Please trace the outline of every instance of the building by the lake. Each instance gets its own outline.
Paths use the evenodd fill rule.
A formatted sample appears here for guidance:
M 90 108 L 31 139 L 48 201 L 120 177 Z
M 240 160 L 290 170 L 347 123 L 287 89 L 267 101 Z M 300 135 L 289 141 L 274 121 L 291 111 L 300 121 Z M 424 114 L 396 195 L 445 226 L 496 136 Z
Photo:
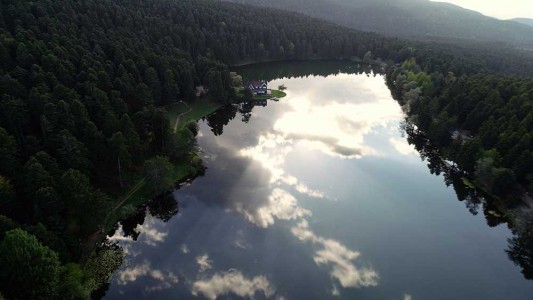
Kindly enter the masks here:
M 267 95 L 268 93 L 268 85 L 266 81 L 251 81 L 247 86 L 253 93 L 255 95 Z

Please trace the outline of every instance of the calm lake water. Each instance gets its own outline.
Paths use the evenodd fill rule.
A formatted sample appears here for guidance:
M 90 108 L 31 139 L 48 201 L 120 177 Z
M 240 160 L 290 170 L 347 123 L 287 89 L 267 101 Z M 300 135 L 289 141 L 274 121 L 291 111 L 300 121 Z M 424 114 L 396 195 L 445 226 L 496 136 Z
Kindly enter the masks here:
M 482 215 L 473 216 L 457 198 L 453 188 L 446 186 L 442 177 L 430 174 L 427 165 L 402 135 L 400 126 L 403 116 L 399 105 L 393 100 L 382 75 L 338 73 L 334 75 L 276 79 L 269 82 L 269 87 L 286 86 L 288 95 L 278 102 L 269 101 L 267 107 L 227 107 L 200 124 L 199 141 L 207 169 L 205 175 L 174 192 L 179 211 L 171 198 L 169 214 L 154 213 L 140 216 L 137 223 L 121 226 L 110 240 L 118 242 L 126 253 L 126 263 L 112 280 L 105 299 L 401 299 L 532 299 L 533 282 L 525 280 L 505 252 L 511 233 L 504 224 L 490 229 Z

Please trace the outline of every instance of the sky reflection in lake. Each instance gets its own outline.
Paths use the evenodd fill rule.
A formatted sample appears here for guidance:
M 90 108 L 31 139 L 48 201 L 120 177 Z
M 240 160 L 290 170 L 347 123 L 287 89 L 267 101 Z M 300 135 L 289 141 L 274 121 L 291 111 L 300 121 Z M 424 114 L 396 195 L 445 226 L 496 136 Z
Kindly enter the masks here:
M 359 158 L 370 155 L 376 155 L 380 152 L 366 144 L 363 138 L 378 126 L 385 126 L 389 123 L 401 121 L 402 113 L 398 105 L 391 105 L 391 97 L 384 82 L 373 77 L 359 76 L 355 81 L 352 75 L 344 74 L 324 78 L 302 78 L 292 79 L 289 93 L 291 97 L 289 102 L 290 110 L 277 119 L 273 129 L 287 139 L 302 143 L 310 149 L 316 149 L 330 155 L 342 158 Z M 274 87 L 278 82 L 273 82 Z
M 279 102 L 269 102 L 268 107 L 256 107 L 248 124 L 241 123 L 238 116 L 225 127 L 221 136 L 214 136 L 206 122 L 202 122 L 199 143 L 203 149 L 207 168 L 206 175 L 174 193 L 180 208 L 179 213 L 166 223 L 149 215 L 135 228 L 136 238 L 126 237 L 122 228 L 110 239 L 116 241 L 125 249 L 128 263 L 117 273 L 106 298 L 185 299 L 329 299 L 509 299 L 527 299 L 533 289 L 529 282 L 525 282 L 503 252 L 509 232 L 505 227 L 488 228 L 482 219 L 470 216 L 439 177 L 430 175 L 414 150 L 401 135 L 398 125 L 402 117 L 400 108 L 392 98 L 381 76 L 339 74 L 335 76 L 279 79 L 270 83 L 271 88 L 284 83 L 288 89 L 288 96 Z M 475 276 L 477 285 L 469 284 Z

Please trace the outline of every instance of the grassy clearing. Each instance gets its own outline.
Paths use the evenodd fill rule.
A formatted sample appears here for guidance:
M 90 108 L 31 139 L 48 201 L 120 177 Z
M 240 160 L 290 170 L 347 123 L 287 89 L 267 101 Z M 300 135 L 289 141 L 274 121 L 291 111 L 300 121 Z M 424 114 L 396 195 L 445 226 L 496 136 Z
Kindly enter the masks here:
M 167 107 L 166 106 L 167 112 L 166 114 L 167 116 L 171 122 L 171 123 L 174 122 L 179 115 L 188 111 L 189 109 L 187 105 L 183 102 L 179 102 L 179 103 L 174 104 Z
M 273 97 L 282 98 L 286 97 L 287 95 L 284 91 L 278 90 L 272 90 L 272 95 Z
M 197 99 L 193 102 L 188 104 L 191 110 L 189 113 L 182 115 L 179 125 L 178 130 L 185 124 L 189 121 L 193 120 L 197 121 L 206 116 L 214 112 L 222 106 L 221 104 L 215 102 L 207 97 Z M 187 111 L 188 109 L 184 110 Z M 175 119 L 170 120 L 176 120 Z
M 267 100 L 275 97 L 276 98 L 282 98 L 286 97 L 287 94 L 284 92 L 280 90 L 274 90 L 273 88 L 271 95 L 257 96 L 254 97 L 254 100 Z
M 109 217 L 105 225 L 105 233 L 112 229 L 114 225 L 122 219 L 135 212 L 135 208 L 145 203 L 154 196 L 153 190 L 143 182 L 142 174 L 139 174 L 141 180 L 131 188 L 139 188 L 134 191 L 130 190 L 130 194 L 128 198 L 117 207 Z M 178 182 L 196 174 L 200 171 L 198 166 L 193 164 L 193 163 L 197 156 L 194 152 L 175 163 L 172 176 L 175 181 Z

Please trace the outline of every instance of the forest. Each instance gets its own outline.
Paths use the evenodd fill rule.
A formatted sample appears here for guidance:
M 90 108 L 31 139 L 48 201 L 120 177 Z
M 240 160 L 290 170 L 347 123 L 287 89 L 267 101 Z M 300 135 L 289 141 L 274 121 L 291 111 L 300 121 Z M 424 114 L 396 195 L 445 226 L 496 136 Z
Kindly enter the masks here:
M 173 133 L 164 108 L 181 100 L 195 101 L 194 86 L 205 85 L 210 89 L 209 97 L 223 105 L 232 100 L 234 93 L 227 64 L 242 61 L 327 58 L 363 56 L 369 51 L 395 53 L 396 49 L 386 47 L 386 39 L 372 34 L 348 31 L 340 27 L 289 13 L 261 12 L 243 6 L 223 4 L 212 1 L 160 1 L 151 3 L 144 1 L 4 1 L 0 1 L 0 108 L 0 185 L 2 269 L 0 273 L 0 290 L 6 298 L 87 298 L 88 294 L 104 283 L 121 261 L 121 253 L 110 247 L 94 252 L 91 257 L 84 257 L 84 240 L 100 230 L 117 197 L 131 184 L 132 174 L 144 173 L 160 175 L 167 172 L 169 163 L 178 163 L 194 144 L 194 127 L 186 127 L 181 132 Z M 170 187 L 168 182 L 154 182 L 154 192 Z M 29 258 L 39 263 L 27 266 Z
M 173 131 L 165 109 L 180 101 L 195 102 L 195 86 L 204 85 L 210 88 L 208 97 L 221 105 L 237 101 L 228 66 L 258 61 L 341 58 L 364 62 L 386 62 L 400 97 L 411 96 L 421 100 L 408 101 L 414 115 L 436 135 L 453 158 L 467 170 L 489 178 L 478 185 L 497 195 L 505 193 L 518 184 L 531 187 L 532 140 L 530 135 L 533 117 L 531 112 L 532 80 L 496 75 L 472 75 L 485 72 L 512 73 L 522 76 L 533 73 L 533 61 L 517 53 L 502 55 L 487 48 L 484 56 L 469 48 L 448 48 L 441 45 L 402 41 L 353 30 L 293 13 L 206 0 L 160 1 L 122 0 L 45 0 L 41 1 L 1 0 L 0 5 L 0 251 L 0 292 L 8 299 L 83 299 L 107 281 L 122 259 L 121 253 L 110 245 L 85 257 L 82 241 L 100 230 L 116 200 L 133 182 L 136 173 L 154 174 L 153 179 L 167 173 L 169 164 L 178 163 L 194 149 L 195 126 L 186 126 L 178 132 Z M 452 129 L 468 130 L 476 138 L 466 141 L 445 136 Z M 152 182 L 154 193 L 169 189 L 173 183 L 167 180 Z
M 440 41 L 452 43 L 465 43 L 470 40 L 482 43 L 493 42 L 495 47 L 502 43 L 520 47 L 533 47 L 533 28 L 529 28 L 531 19 L 501 20 L 442 1 L 418 0 L 280 0 L 265 1 L 261 0 L 223 0 L 227 1 L 288 10 L 319 18 L 354 29 L 380 33 L 386 36 L 427 41 Z
M 399 101 L 406 115 L 405 126 L 409 143 L 414 145 L 422 158 L 428 160 L 428 166 L 432 173 L 439 174 L 443 173 L 447 184 L 453 186 L 460 201 L 465 201 L 466 205 L 473 214 L 477 214 L 478 208 L 481 204 L 488 224 L 493 227 L 505 221 L 514 234 L 509 241 L 508 255 L 511 260 L 521 267 L 525 278 L 533 279 L 533 239 L 531 233 L 533 226 L 533 219 L 524 204 L 533 190 L 533 138 L 533 79 L 489 74 L 479 74 L 457 77 L 451 72 L 428 72 L 417 64 L 417 60 L 413 58 L 387 69 L 387 82 L 395 99 Z
M 489 194 L 506 198 L 516 192 L 518 197 L 525 191 L 517 187 L 522 185 L 529 192 L 533 192 L 533 155 L 530 151 L 533 147 L 531 135 L 533 131 L 533 79 L 512 77 L 489 74 L 484 74 L 456 77 L 451 71 L 445 74 L 438 72 L 429 73 L 423 70 L 414 58 L 388 70 L 387 79 L 392 88 L 392 93 L 401 103 L 411 122 L 420 130 L 424 132 L 432 142 L 442 150 L 448 160 L 457 164 L 459 168 L 474 178 L 476 186 Z

